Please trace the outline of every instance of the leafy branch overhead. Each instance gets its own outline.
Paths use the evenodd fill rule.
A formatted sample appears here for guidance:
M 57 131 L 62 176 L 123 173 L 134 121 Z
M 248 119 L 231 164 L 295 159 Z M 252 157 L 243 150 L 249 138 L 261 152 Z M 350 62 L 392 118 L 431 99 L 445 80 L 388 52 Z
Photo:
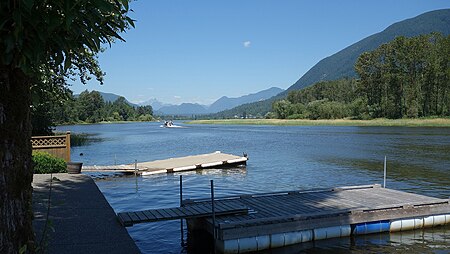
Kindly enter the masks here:
M 82 82 L 86 82 L 88 75 L 94 75 L 101 83 L 103 74 L 98 67 L 98 63 L 94 57 L 101 50 L 102 44 L 110 44 L 116 39 L 124 41 L 118 33 L 125 32 L 130 26 L 134 27 L 134 21 L 128 16 L 129 10 L 129 0 L 6 0 L 0 2 L 0 35 L 2 39 L 0 45 L 0 64 L 19 68 L 26 73 L 40 73 L 39 66 L 51 63 L 61 72 L 74 67 L 77 70 Z

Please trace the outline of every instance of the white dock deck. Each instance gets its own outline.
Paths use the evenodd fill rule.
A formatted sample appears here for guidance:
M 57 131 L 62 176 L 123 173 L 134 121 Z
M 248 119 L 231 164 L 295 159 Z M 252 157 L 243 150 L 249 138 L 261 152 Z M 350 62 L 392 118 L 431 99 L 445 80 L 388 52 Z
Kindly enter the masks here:
M 164 173 L 169 173 L 202 169 L 226 166 L 245 164 L 248 158 L 244 156 L 239 156 L 217 152 L 205 154 L 159 160 L 147 162 L 139 162 L 136 164 L 116 165 L 110 166 L 82 166 L 82 172 L 112 172 L 135 173 L 145 175 Z

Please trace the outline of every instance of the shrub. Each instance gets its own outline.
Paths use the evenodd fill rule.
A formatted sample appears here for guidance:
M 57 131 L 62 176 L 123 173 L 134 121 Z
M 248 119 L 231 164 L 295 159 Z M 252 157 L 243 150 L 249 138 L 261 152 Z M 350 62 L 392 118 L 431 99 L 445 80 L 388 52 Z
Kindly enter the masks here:
M 63 159 L 59 158 L 56 157 L 46 152 L 33 152 L 32 158 L 34 166 L 34 173 L 37 174 L 61 173 L 65 173 L 67 172 L 67 168 L 66 163 Z

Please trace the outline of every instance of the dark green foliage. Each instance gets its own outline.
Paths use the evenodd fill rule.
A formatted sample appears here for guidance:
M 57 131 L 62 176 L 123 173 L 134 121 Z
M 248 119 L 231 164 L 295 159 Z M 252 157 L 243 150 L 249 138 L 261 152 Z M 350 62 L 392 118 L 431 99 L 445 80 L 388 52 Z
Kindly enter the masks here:
M 32 157 L 34 173 L 37 174 L 61 173 L 66 173 L 67 171 L 67 167 L 66 163 L 63 159 L 59 158 L 56 157 L 46 152 L 33 152 Z
M 319 119 L 341 119 L 350 116 L 350 111 L 348 105 L 340 102 L 334 101 L 328 101 L 328 99 L 321 100 L 317 100 L 312 102 L 308 104 L 306 109 L 308 113 L 306 116 L 310 119 L 316 120 Z
M 358 58 L 362 53 L 373 50 L 385 43 L 391 41 L 398 36 L 412 37 L 433 32 L 438 32 L 446 36 L 450 34 L 450 9 L 445 9 L 428 12 L 413 18 L 402 21 L 391 25 L 381 32 L 367 37 L 332 55 L 321 60 L 309 70 L 296 82 L 285 91 L 276 96 L 266 100 L 244 105 L 213 115 L 213 118 L 229 118 L 241 112 L 245 111 L 249 112 L 251 108 L 254 115 L 264 115 L 271 110 L 271 106 L 275 100 L 280 100 L 285 99 L 289 92 L 302 89 L 322 81 L 327 81 L 341 79 L 346 77 L 355 78 L 357 77 L 354 66 Z M 410 112 L 412 116 L 416 112 Z
M 344 79 L 333 81 L 324 81 L 303 89 L 289 92 L 286 100 L 277 101 L 273 103 L 273 111 L 277 118 L 291 118 L 332 119 L 350 117 L 355 119 L 386 118 L 409 118 L 439 116 L 450 116 L 450 36 L 445 37 L 436 33 L 409 38 L 399 36 L 390 43 L 384 44 L 372 51 L 363 53 L 358 59 L 355 68 L 361 79 Z
M 338 119 L 352 116 L 354 109 L 354 104 L 358 106 L 355 101 L 357 97 L 357 82 L 353 79 L 343 79 L 341 80 L 320 82 L 314 85 L 298 91 L 291 91 L 288 95 L 286 100 L 277 101 L 273 103 L 273 112 L 277 118 L 286 119 Z
M 149 121 L 153 120 L 153 111 L 151 106 L 142 106 L 134 107 L 129 104 L 124 97 L 118 97 L 118 99 L 113 102 L 105 102 L 103 98 L 98 91 L 94 91 L 88 92 L 87 90 L 82 92 L 79 96 L 75 98 L 70 94 L 68 95 L 68 99 L 59 105 L 52 108 L 52 126 L 58 124 L 68 124 L 84 122 L 85 123 L 96 123 L 104 121 Z
M 360 95 L 367 101 L 368 113 L 372 118 L 381 117 L 392 118 L 442 116 L 450 116 L 450 36 L 445 37 L 439 34 L 434 33 L 411 38 L 398 37 L 390 43 L 384 44 L 375 50 L 361 55 L 354 67 L 360 76 L 359 87 Z
M 0 190 L 0 200 L 6 205 L 0 205 L 0 248 L 2 253 L 18 253 L 22 247 L 31 253 L 35 252 L 31 205 L 32 192 L 31 147 L 30 141 L 31 135 L 30 105 L 36 106 L 35 116 L 44 116 L 48 113 L 37 107 L 46 102 L 42 93 L 46 94 L 46 88 L 59 90 L 55 87 L 67 87 L 65 79 L 78 76 L 83 84 L 92 76 L 102 83 L 104 73 L 100 70 L 96 56 L 101 50 L 101 46 L 107 43 L 111 44 L 116 39 L 122 40 L 119 34 L 135 23 L 128 17 L 129 0 L 79 0 L 75 1 L 63 0 L 42 1 L 24 0 L 1 0 L 0 5 L 0 119 L 0 178 L 2 182 Z M 40 99 L 32 101 L 32 92 L 34 85 L 39 88 L 33 92 L 34 97 Z M 38 129 L 46 131 L 42 126 Z
M 450 34 L 450 9 L 445 9 L 428 12 L 413 18 L 402 21 L 391 25 L 381 32 L 370 36 L 322 60 L 314 66 L 293 85 L 287 89 L 287 92 L 304 88 L 320 81 L 340 79 L 346 77 L 357 77 L 354 66 L 358 58 L 362 53 L 376 49 L 381 45 L 389 42 L 398 36 L 411 37 L 434 32 L 438 32 L 446 35 Z

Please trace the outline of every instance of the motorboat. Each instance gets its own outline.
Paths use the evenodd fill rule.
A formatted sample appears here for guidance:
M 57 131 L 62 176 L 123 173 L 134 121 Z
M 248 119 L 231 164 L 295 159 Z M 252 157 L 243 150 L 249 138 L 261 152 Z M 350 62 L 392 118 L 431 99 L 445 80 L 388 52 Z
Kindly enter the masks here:
M 163 125 L 159 126 L 165 128 L 184 128 L 181 126 L 173 124 L 173 121 L 164 121 Z

